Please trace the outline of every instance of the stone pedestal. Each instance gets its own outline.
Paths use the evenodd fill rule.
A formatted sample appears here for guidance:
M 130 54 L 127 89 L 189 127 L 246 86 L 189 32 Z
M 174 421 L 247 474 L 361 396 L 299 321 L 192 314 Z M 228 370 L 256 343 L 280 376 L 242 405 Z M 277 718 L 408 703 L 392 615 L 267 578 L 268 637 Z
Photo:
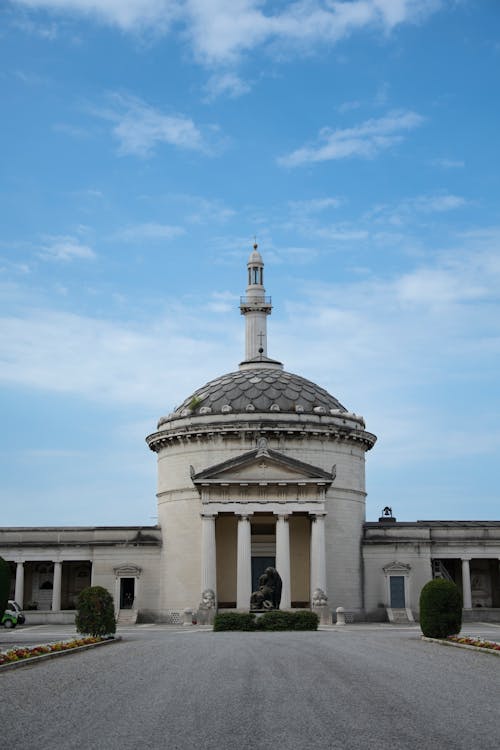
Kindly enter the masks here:
M 332 621 L 329 606 L 326 604 L 322 604 L 318 605 L 313 605 L 311 610 L 318 615 L 319 619 L 319 623 L 322 625 L 326 625 L 331 624 Z
M 188 608 L 185 608 L 183 612 L 183 625 L 186 626 L 190 626 L 192 625 L 192 621 L 193 615 L 192 609 Z
M 337 617 L 336 624 L 339 626 L 343 626 L 346 624 L 345 615 L 345 611 L 343 607 L 337 607 L 336 610 L 336 619 Z

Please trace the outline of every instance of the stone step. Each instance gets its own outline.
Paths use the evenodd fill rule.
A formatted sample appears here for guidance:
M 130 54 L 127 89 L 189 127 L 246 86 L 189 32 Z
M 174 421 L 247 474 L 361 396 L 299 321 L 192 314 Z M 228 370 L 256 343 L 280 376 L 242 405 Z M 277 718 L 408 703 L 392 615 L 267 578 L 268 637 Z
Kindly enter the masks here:
M 132 625 L 137 623 L 138 610 L 137 609 L 120 609 L 118 614 L 117 623 L 119 625 Z

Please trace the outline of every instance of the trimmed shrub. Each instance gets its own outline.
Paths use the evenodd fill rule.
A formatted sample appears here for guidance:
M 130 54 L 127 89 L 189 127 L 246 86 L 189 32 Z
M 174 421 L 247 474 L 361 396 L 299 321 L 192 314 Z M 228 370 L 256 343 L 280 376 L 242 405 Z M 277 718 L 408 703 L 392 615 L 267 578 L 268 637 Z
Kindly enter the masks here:
M 460 590 L 453 582 L 438 578 L 430 581 L 423 587 L 420 597 L 420 625 L 423 635 L 432 638 L 445 638 L 450 635 L 454 635 L 460 633 L 462 622 L 462 598 Z
M 318 614 L 309 610 L 301 610 L 293 613 L 295 622 L 294 630 L 317 630 L 319 623 L 319 619 Z
M 255 618 L 252 613 L 230 612 L 223 612 L 225 613 L 220 613 L 215 616 L 213 630 L 216 631 L 250 631 L 255 629 Z
M 7 606 L 10 592 L 10 583 L 11 573 L 9 564 L 4 559 L 0 557 L 0 619 L 1 619 Z
M 279 631 L 302 630 L 317 630 L 319 619 L 316 613 L 307 610 L 293 611 L 271 610 L 258 617 L 251 613 L 227 612 L 216 615 L 214 622 L 214 631 L 221 631 L 237 630 L 242 631 Z
M 113 599 L 109 593 L 105 588 L 98 586 L 93 586 L 85 589 L 79 594 L 77 604 L 77 612 L 75 620 L 77 631 L 82 634 L 96 636 L 111 635 L 116 632 L 116 620 L 115 622 Z

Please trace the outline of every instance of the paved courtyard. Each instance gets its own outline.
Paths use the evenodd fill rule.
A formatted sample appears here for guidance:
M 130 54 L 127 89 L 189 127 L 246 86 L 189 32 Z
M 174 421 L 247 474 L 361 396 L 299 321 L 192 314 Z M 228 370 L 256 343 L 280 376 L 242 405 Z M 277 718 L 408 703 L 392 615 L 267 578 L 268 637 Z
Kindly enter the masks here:
M 123 642 L 0 674 L 2 747 L 34 746 L 38 749 L 119 749 L 148 748 L 227 750 L 365 749 L 369 748 L 401 750 L 451 749 L 496 750 L 500 747 L 500 657 L 422 642 L 418 627 L 359 625 L 310 633 L 215 633 L 203 629 L 147 625 L 122 629 Z M 39 643 L 69 637 L 75 632 L 72 627 L 34 626 L 0 634 L 0 648 L 12 643 Z M 500 626 L 471 626 L 463 631 L 500 641 Z

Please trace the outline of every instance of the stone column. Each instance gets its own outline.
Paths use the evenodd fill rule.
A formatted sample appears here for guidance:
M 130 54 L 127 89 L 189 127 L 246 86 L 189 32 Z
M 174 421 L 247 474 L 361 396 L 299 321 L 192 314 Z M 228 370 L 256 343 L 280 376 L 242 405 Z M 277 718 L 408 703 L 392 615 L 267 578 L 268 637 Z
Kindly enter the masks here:
M 202 524 L 201 545 L 201 593 L 210 588 L 216 594 L 216 552 L 215 519 L 215 514 L 201 513 Z
M 463 598 L 463 605 L 464 609 L 468 609 L 472 608 L 471 582 L 470 575 L 470 558 L 462 558 L 462 576 Z
M 278 514 L 276 524 L 276 568 L 282 580 L 281 609 L 289 609 L 291 606 L 291 588 L 290 565 L 290 548 L 289 531 L 288 516 L 283 514 Z
M 51 607 L 52 611 L 60 611 L 61 607 L 61 594 L 62 572 L 62 562 L 56 561 L 54 563 L 53 586 L 52 601 L 52 605 Z
M 16 570 L 15 593 L 15 601 L 19 604 L 22 610 L 24 603 L 24 562 L 17 562 Z
M 313 592 L 317 589 L 321 589 L 326 595 L 326 560 L 325 537 L 325 513 L 317 513 L 312 515 L 310 547 L 310 572 L 311 576 L 310 585 L 310 596 L 312 601 Z
M 240 515 L 238 522 L 237 537 L 237 610 L 249 610 L 250 606 L 251 588 L 251 527 L 249 518 L 249 514 Z

